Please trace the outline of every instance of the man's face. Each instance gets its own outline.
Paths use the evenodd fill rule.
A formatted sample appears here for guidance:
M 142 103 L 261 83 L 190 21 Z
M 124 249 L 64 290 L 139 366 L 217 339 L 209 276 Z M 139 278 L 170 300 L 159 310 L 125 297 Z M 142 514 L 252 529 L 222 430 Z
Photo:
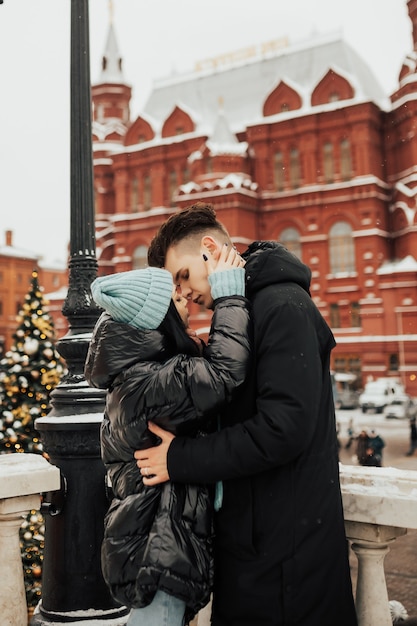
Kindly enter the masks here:
M 208 280 L 207 265 L 203 258 L 203 249 L 196 247 L 195 251 L 191 250 L 189 246 L 186 247 L 180 243 L 175 246 L 171 246 L 167 252 L 164 266 L 172 275 L 175 284 L 179 286 L 182 295 L 189 300 L 194 302 L 207 308 L 211 308 L 213 304 L 210 287 Z

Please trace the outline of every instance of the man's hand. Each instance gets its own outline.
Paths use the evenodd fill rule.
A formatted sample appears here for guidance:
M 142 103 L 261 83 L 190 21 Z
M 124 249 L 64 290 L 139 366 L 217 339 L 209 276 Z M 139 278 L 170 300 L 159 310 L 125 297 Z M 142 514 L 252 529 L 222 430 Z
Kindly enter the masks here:
M 174 439 L 174 435 L 171 433 L 162 429 L 150 421 L 148 425 L 149 430 L 159 437 L 162 441 L 160 445 L 143 450 L 135 451 L 134 456 L 143 478 L 143 483 L 147 486 L 153 486 L 167 481 L 170 479 L 167 466 L 167 453 L 172 440 Z

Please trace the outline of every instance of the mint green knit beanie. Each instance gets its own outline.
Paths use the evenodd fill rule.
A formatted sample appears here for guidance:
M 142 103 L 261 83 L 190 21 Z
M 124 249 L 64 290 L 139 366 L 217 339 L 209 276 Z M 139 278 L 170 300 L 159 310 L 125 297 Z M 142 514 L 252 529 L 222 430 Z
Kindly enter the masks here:
M 158 268 L 150 267 L 148 268 L 135 270 L 99 277 L 91 285 L 91 291 L 95 302 L 109 313 L 115 321 L 129 324 L 139 329 L 157 329 L 165 317 L 169 307 L 173 292 L 173 280 L 171 274 L 166 270 Z

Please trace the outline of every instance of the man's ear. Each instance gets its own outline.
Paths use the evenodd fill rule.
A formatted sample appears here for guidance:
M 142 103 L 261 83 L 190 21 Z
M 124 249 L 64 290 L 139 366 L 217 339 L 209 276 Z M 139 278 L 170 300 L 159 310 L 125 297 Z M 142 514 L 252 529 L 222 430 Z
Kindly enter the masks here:
M 213 258 L 213 259 L 217 261 L 220 255 L 221 247 L 219 243 L 216 239 L 209 235 L 202 236 L 201 244 L 203 248 L 204 247 L 209 251 Z

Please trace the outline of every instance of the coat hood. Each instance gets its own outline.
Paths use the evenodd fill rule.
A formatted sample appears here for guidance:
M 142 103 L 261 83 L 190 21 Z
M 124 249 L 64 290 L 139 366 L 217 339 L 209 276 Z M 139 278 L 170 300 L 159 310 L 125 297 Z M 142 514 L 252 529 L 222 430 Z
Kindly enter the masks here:
M 249 298 L 256 292 L 271 284 L 284 283 L 292 282 L 297 284 L 310 294 L 309 290 L 311 277 L 311 270 L 281 244 L 271 241 L 256 241 L 250 245 L 243 255 L 242 255 L 246 262 L 246 292 Z

